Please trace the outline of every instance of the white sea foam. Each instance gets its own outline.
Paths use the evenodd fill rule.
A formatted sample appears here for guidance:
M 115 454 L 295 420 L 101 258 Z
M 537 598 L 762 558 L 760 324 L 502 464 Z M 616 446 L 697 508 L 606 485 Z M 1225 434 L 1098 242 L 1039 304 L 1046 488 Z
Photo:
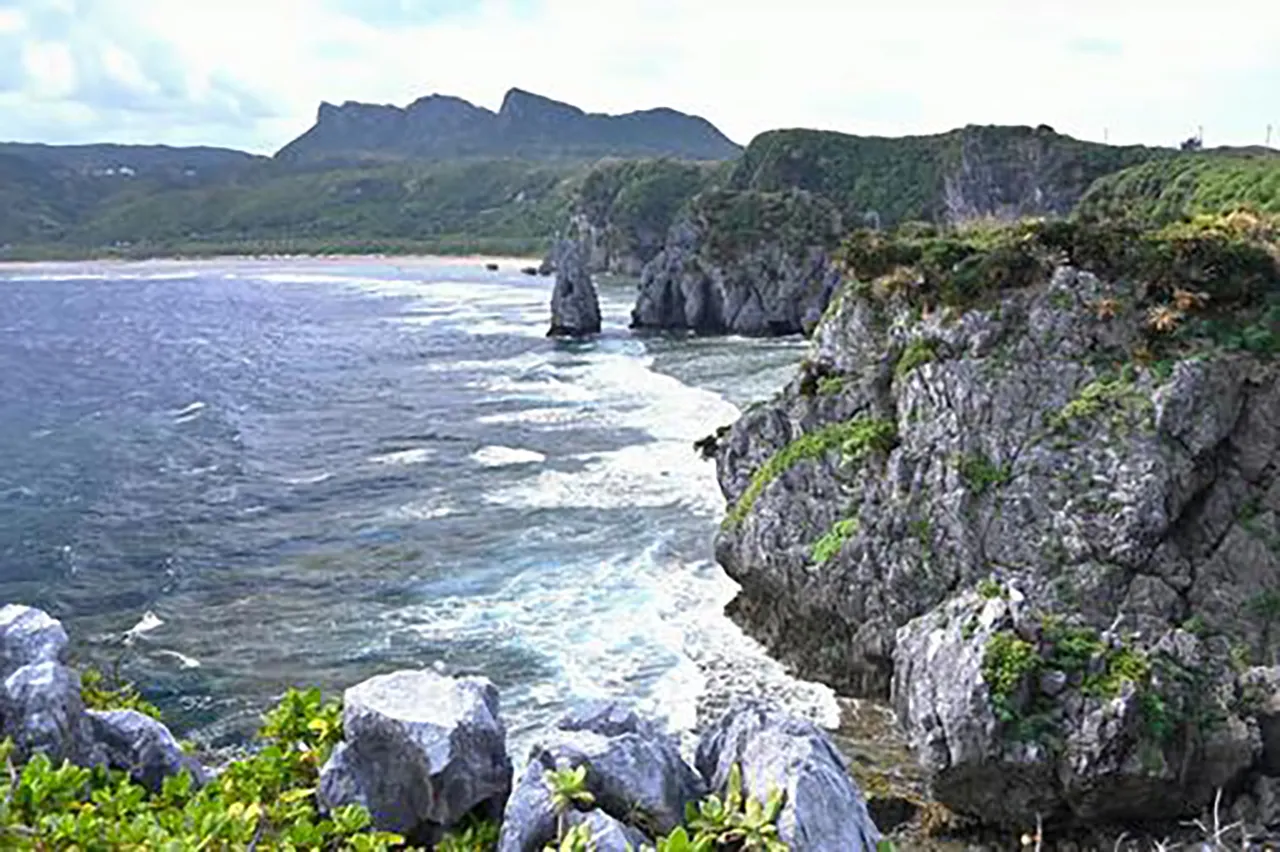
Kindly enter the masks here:
M 284 480 L 287 484 L 295 486 L 301 486 L 319 484 L 327 481 L 332 478 L 333 474 L 328 471 L 324 471 L 315 474 L 293 477 L 286 477 Z
M 456 510 L 452 504 L 440 499 L 432 499 L 407 504 L 396 508 L 390 513 L 391 519 L 396 520 L 422 521 L 440 519 L 454 514 Z
M 180 422 L 185 418 L 190 418 L 196 415 L 208 406 L 202 401 L 196 401 L 182 409 L 173 413 L 173 417 Z
M 414 448 L 372 456 L 369 461 L 376 464 L 389 465 L 411 465 L 424 463 L 429 460 L 434 453 L 430 448 Z
M 500 467 L 544 462 L 547 457 L 543 454 L 532 450 L 502 446 L 485 446 L 473 453 L 471 459 L 482 466 L 489 467 Z

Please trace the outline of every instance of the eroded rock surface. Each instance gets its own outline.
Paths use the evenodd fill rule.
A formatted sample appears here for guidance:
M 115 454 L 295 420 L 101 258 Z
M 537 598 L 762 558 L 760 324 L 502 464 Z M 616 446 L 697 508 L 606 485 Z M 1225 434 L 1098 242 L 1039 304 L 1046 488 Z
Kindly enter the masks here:
M 1251 767 L 1263 750 L 1257 711 L 1244 700 L 1239 660 L 1271 658 L 1280 563 L 1280 372 L 1273 361 L 1208 341 L 1194 353 L 1155 357 L 1162 329 L 1159 291 L 1128 279 L 1109 281 L 1057 260 L 1035 286 L 999 290 L 962 308 L 911 301 L 907 276 L 873 288 L 850 285 L 833 298 L 801 374 L 771 403 L 752 408 L 718 444 L 717 468 L 730 513 L 716 544 L 718 559 L 743 588 L 730 613 L 787 664 L 850 695 L 892 696 L 945 804 L 969 816 L 1025 824 L 1038 812 L 1067 820 L 1154 819 L 1192 814 Z M 1002 694 L 992 642 L 1008 646 L 1010 694 Z
M 369 679 L 345 691 L 343 714 L 344 741 L 336 748 L 321 773 L 319 798 L 329 808 L 356 803 L 368 808 L 378 829 L 399 833 L 422 843 L 432 843 L 469 813 L 477 811 L 496 816 L 501 810 L 511 789 L 512 767 L 506 751 L 505 729 L 500 716 L 497 689 L 484 678 L 453 679 L 428 671 L 402 671 Z

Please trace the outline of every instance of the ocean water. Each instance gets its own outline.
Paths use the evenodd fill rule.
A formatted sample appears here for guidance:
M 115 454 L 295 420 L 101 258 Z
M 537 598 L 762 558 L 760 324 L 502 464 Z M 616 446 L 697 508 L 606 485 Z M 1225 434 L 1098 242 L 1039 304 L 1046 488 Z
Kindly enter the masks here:
M 687 732 L 737 694 L 769 694 L 828 725 L 836 722 L 834 698 L 823 688 L 793 680 L 721 614 L 736 588 L 711 559 L 711 541 L 724 509 L 711 463 L 699 460 L 691 442 L 736 418 L 738 408 L 779 388 L 804 352 L 801 342 L 634 336 L 625 329 L 633 293 L 627 284 L 603 287 L 604 334 L 589 343 L 545 339 L 550 282 L 521 275 L 513 261 L 490 273 L 479 262 L 357 259 L 0 266 L 0 599 L 43 606 L 66 622 L 79 660 L 122 668 L 184 734 L 211 746 L 238 742 L 255 727 L 259 713 L 289 685 L 318 685 L 333 693 L 370 675 L 409 666 L 488 676 L 500 687 L 508 729 L 518 750 L 576 699 L 617 696 Z M 150 612 L 163 621 L 125 650 L 120 637 Z

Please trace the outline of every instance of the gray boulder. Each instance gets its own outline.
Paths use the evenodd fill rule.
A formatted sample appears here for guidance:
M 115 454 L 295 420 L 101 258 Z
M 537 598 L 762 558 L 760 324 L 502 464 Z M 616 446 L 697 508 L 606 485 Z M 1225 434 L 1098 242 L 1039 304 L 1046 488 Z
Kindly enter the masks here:
M 321 771 L 319 799 L 327 809 L 357 803 L 369 808 L 377 828 L 400 833 L 421 844 L 433 844 L 444 831 L 477 808 L 493 816 L 500 812 L 511 789 L 512 769 L 505 747 L 505 729 L 500 717 L 497 689 L 485 678 L 452 679 L 429 671 L 401 671 L 369 679 L 344 692 L 343 739 Z
M 700 800 L 706 791 L 701 779 L 681 758 L 677 742 L 657 726 L 619 704 L 605 703 L 589 705 L 566 715 L 552 732 L 531 750 L 529 761 L 505 810 L 499 852 L 539 852 L 556 834 L 557 820 L 543 776 L 550 770 L 587 767 L 586 785 L 595 798 L 596 808 L 615 820 L 651 837 L 667 833 L 683 822 L 686 805 Z
M 694 199 L 687 214 L 671 228 L 663 250 L 644 267 L 637 302 L 632 315 L 632 328 L 685 329 L 711 334 L 776 335 L 807 333 L 816 325 L 841 277 L 830 256 L 842 233 L 841 216 L 828 201 L 797 189 L 784 193 L 736 192 L 707 192 Z
M 598 298 L 587 264 L 584 247 L 578 242 L 565 240 L 559 243 L 555 252 L 555 269 L 556 279 L 551 301 L 551 327 L 547 336 L 580 336 L 599 333 L 602 325 Z
M 6 677 L 0 690 L 0 727 L 3 737 L 12 737 L 20 754 L 25 757 L 37 752 L 44 752 L 55 764 L 67 760 L 80 764 L 93 763 L 92 736 L 80 692 L 80 680 L 76 673 L 56 661 L 44 661 L 22 666 Z
M 714 790 L 724 791 L 733 765 L 740 766 L 744 794 L 764 803 L 774 789 L 784 794 L 784 805 L 778 820 L 779 837 L 794 852 L 823 852 L 837 849 L 846 852 L 874 852 L 881 837 L 845 761 L 827 735 L 811 722 L 759 704 L 739 703 L 703 734 L 697 749 L 697 768 Z
M 60 622 L 41 610 L 22 605 L 8 604 L 0 609 L 0 677 L 7 677 L 22 666 L 41 662 L 60 661 L 68 642 L 68 637 Z
M 107 762 L 113 768 L 128 772 L 134 780 L 154 791 L 158 791 L 166 778 L 184 771 L 188 772 L 197 786 L 205 784 L 209 776 L 199 762 L 187 755 L 165 725 L 139 712 L 131 710 L 99 711 L 89 710 L 87 714 L 95 743 L 100 747 Z

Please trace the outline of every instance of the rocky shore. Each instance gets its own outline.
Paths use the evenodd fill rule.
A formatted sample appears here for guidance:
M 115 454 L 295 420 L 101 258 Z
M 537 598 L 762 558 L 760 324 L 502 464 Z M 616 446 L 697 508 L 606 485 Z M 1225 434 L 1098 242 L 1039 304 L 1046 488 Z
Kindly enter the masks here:
M 509 755 L 497 688 L 485 678 L 452 678 L 431 671 L 403 670 L 369 679 L 346 690 L 332 748 L 316 772 L 314 787 L 284 793 L 282 799 L 313 800 L 319 814 L 342 815 L 353 805 L 368 813 L 371 832 L 390 832 L 419 847 L 480 851 L 494 847 L 487 841 L 460 841 L 454 830 L 479 824 L 496 826 L 496 848 L 502 852 L 542 852 L 543 848 L 604 852 L 636 852 L 674 834 L 708 837 L 702 846 L 660 845 L 662 849 L 728 849 L 767 838 L 797 852 L 875 850 L 881 838 L 846 762 L 825 733 L 811 723 L 755 701 L 740 702 L 700 735 L 693 766 L 686 762 L 675 739 L 658 724 L 617 703 L 588 703 L 568 713 L 535 744 L 517 773 Z M 234 785 L 244 770 L 235 763 L 208 768 L 182 748 L 163 723 L 137 710 L 86 710 L 79 675 L 64 663 L 68 638 L 60 623 L 40 610 L 13 604 L 0 608 L 0 733 L 14 743 L 19 766 L 41 754 L 54 763 L 117 769 L 163 802 L 174 793 L 167 781 L 184 772 L 196 787 Z M 322 711 L 288 721 L 274 720 L 277 740 L 291 740 L 331 728 Z M 267 833 L 286 826 L 256 831 L 253 845 L 276 849 Z M 48 801 L 46 817 L 58 818 L 58 801 Z M 15 827 L 0 817 L 0 835 Z M 356 843 L 347 848 L 384 848 Z

